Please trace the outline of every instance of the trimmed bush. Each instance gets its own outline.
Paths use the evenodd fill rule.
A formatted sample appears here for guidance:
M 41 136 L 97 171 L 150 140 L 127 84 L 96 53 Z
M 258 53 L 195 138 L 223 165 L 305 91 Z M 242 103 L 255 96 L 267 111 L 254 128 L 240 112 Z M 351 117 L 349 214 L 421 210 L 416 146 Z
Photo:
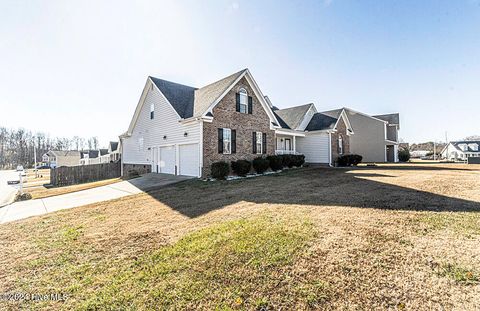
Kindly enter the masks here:
M 239 176 L 244 176 L 250 172 L 251 168 L 251 162 L 250 162 L 246 160 L 239 160 L 237 161 L 232 161 L 231 164 L 232 170 Z
M 303 155 L 293 155 L 291 156 L 293 164 L 293 165 L 297 167 L 301 167 L 305 162 L 305 156 Z
M 410 156 L 410 151 L 407 149 L 403 149 L 398 151 L 398 158 L 400 162 L 407 162 L 410 160 L 411 154 Z
M 257 157 L 252 161 L 252 165 L 255 171 L 259 174 L 263 174 L 269 167 L 269 160 L 268 160 L 265 158 L 261 157 Z
M 280 156 L 274 155 L 276 156 L 268 156 L 267 159 L 269 161 L 269 165 L 272 171 L 277 171 L 282 169 L 283 167 L 282 159 Z
M 23 201 L 32 199 L 32 195 L 29 193 L 21 193 L 23 194 L 18 193 L 16 196 L 15 201 Z
M 283 167 L 287 167 L 292 168 L 293 166 L 293 160 L 291 155 L 280 155 L 281 159 L 282 159 L 282 163 Z
M 211 176 L 216 179 L 224 180 L 228 175 L 230 170 L 229 164 L 223 161 L 219 161 L 221 162 L 216 162 L 212 163 L 211 168 Z
M 362 162 L 363 157 L 359 155 L 355 154 L 348 154 L 338 157 L 337 162 L 338 166 L 355 166 Z

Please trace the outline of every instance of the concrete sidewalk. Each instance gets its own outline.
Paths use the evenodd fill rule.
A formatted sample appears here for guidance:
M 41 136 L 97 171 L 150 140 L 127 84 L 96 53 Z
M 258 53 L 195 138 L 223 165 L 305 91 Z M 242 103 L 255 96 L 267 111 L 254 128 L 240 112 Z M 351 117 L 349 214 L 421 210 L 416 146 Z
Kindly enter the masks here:
M 123 181 L 109 185 L 71 193 L 34 200 L 16 202 L 0 209 L 0 224 L 30 217 L 44 214 L 60 210 L 72 208 L 103 201 L 124 197 L 130 195 L 141 193 L 145 191 L 176 183 L 192 177 L 179 176 L 160 174 L 148 174 L 144 176 L 127 181 Z

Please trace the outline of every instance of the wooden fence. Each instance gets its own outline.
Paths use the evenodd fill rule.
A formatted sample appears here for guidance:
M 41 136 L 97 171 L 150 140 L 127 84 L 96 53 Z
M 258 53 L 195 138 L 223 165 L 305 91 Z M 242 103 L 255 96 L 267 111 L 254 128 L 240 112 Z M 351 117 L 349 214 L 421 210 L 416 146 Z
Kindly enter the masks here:
M 114 178 L 121 177 L 121 164 L 119 160 L 118 162 L 76 166 L 68 167 L 64 166 L 50 169 L 50 184 L 53 186 L 64 186 L 82 183 Z

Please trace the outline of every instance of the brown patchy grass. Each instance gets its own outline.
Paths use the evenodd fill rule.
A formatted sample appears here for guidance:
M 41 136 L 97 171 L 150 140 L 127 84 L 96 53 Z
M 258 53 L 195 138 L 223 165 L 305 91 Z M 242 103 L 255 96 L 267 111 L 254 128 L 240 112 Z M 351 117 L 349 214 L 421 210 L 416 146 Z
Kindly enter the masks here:
M 63 211 L 0 226 L 0 252 L 2 256 L 0 287 L 4 292 L 67 293 L 70 297 L 64 302 L 26 302 L 21 306 L 31 309 L 150 309 L 154 306 L 175 309 L 255 309 L 263 307 L 274 309 L 448 309 L 471 310 L 480 308 L 479 266 L 480 260 L 480 167 L 455 164 L 398 164 L 354 169 L 305 168 L 253 179 L 225 182 L 188 181 L 148 193 Z M 16 309 L 20 304 L 0 302 L 8 309 Z
M 25 188 L 24 192 L 30 193 L 32 195 L 32 199 L 39 199 L 58 195 L 65 194 L 98 187 L 112 184 L 123 180 L 120 178 L 114 178 L 110 179 L 93 182 L 79 184 L 75 185 L 60 187 L 53 187 L 49 188 L 43 185 L 39 186 Z

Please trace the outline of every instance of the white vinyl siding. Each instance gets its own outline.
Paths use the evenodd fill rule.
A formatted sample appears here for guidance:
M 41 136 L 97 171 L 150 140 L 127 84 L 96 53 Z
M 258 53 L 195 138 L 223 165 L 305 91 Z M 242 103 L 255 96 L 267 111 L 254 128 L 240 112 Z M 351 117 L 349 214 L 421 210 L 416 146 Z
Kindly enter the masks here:
M 179 144 L 180 143 L 200 143 L 200 123 L 194 122 L 184 125 L 179 122 L 180 118 L 172 106 L 168 103 L 163 95 L 154 86 L 153 90 L 149 87 L 144 103 L 138 117 L 138 119 L 132 131 L 132 136 L 123 139 L 123 162 L 131 164 L 153 164 L 151 148 L 162 146 Z M 153 103 L 155 106 L 155 114 L 154 119 L 150 119 L 150 111 Z
M 329 135 L 326 133 L 309 133 L 304 137 L 296 137 L 296 151 L 305 155 L 305 161 L 309 163 L 320 163 L 329 164 L 330 162 L 329 157 L 330 159 Z

